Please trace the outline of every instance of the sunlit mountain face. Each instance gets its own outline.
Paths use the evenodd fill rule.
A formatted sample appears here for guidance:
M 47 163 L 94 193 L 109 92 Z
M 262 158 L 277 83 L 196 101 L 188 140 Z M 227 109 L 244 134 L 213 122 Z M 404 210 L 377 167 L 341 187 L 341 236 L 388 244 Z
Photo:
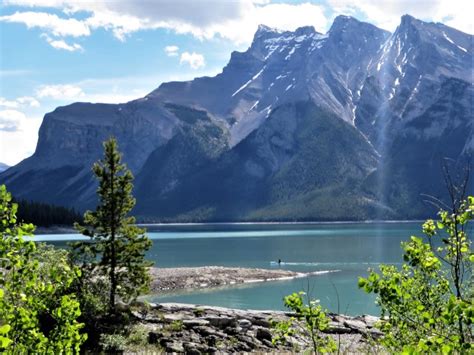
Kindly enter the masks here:
M 119 105 L 78 103 L 58 108 L 45 116 L 40 130 L 37 148 L 32 156 L 0 175 L 0 180 L 18 197 L 86 209 L 94 206 L 96 186 L 91 173 L 91 164 L 102 155 L 102 141 L 112 135 L 117 137 L 124 159 L 135 175 L 136 214 L 145 220 L 214 221 L 249 220 L 300 220 L 409 219 L 425 217 L 432 212 L 423 203 L 424 194 L 442 198 L 445 190 L 441 169 L 445 157 L 461 163 L 474 152 L 473 123 L 473 36 L 438 23 L 425 23 L 406 14 L 393 34 L 345 15 L 337 17 L 327 34 L 318 33 L 311 27 L 302 27 L 293 32 L 284 32 L 260 26 L 246 52 L 233 52 L 229 62 L 217 76 L 197 78 L 191 81 L 165 83 L 143 98 Z

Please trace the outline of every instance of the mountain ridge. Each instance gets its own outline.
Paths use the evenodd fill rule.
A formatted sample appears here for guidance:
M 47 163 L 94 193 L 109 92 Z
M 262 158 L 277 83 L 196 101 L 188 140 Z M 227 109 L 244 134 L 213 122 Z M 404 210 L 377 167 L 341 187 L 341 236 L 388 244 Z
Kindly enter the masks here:
M 309 25 L 293 31 L 281 31 L 260 25 L 248 50 L 244 52 L 232 52 L 229 62 L 216 77 L 196 78 L 190 81 L 164 83 L 143 98 L 119 105 L 77 103 L 58 108 L 45 116 L 34 155 L 0 175 L 0 179 L 19 197 L 85 209 L 95 204 L 95 185 L 89 166 L 101 156 L 101 142 L 112 135 L 117 137 L 125 160 L 136 176 L 137 212 L 144 220 L 284 220 L 420 218 L 425 214 L 420 198 L 421 192 L 443 197 L 441 181 L 436 182 L 435 164 L 446 157 L 457 160 L 467 158 L 474 149 L 472 114 L 473 100 L 472 36 L 441 24 L 425 23 L 406 14 L 393 34 L 348 16 L 338 16 L 326 34 L 319 33 Z M 411 160 L 400 160 L 399 150 L 405 150 Z
M 6 164 L 0 162 L 0 172 L 7 170 L 10 166 Z

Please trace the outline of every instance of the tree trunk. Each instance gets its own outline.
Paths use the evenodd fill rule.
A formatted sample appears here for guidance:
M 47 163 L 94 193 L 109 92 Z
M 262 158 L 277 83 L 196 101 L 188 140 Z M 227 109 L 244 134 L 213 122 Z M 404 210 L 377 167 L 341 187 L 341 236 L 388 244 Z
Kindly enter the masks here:
M 113 158 L 111 162 L 110 172 L 111 194 L 111 222 L 110 226 L 111 230 L 111 236 L 110 240 L 111 246 L 111 259 L 110 280 L 111 284 L 109 302 L 109 311 L 111 314 L 115 313 L 115 298 L 117 285 L 116 274 L 116 267 L 117 259 L 116 261 L 115 239 L 116 235 L 115 220 L 116 219 L 115 214 L 115 195 L 114 186 L 115 166 Z
M 111 260 L 110 279 L 111 285 L 109 299 L 109 310 L 111 314 L 116 312 L 115 311 L 115 297 L 117 285 L 115 268 L 116 270 L 116 264 L 115 237 L 115 232 L 114 230 L 111 234 Z

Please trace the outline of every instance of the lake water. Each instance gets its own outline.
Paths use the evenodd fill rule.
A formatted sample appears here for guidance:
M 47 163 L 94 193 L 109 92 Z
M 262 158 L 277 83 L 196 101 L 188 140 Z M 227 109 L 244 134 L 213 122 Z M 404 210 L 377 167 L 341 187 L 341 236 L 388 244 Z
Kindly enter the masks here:
M 302 290 L 319 300 L 323 306 L 331 311 L 354 315 L 359 314 L 378 314 L 378 310 L 374 303 L 375 298 L 358 289 L 357 280 L 359 276 L 366 276 L 368 268 L 377 268 L 380 263 L 400 264 L 402 260 L 402 252 L 400 242 L 408 240 L 411 235 L 421 236 L 421 221 L 407 223 L 342 223 L 320 224 L 215 224 L 193 225 L 161 225 L 147 226 L 149 236 L 153 241 L 153 246 L 147 256 L 159 267 L 203 266 L 209 265 L 243 267 L 278 268 L 304 272 L 319 271 L 335 271 L 330 273 L 292 280 L 240 285 L 228 288 L 188 292 L 172 293 L 149 297 L 154 302 L 176 302 L 200 304 L 246 309 L 284 309 L 282 300 L 285 295 Z M 37 240 L 45 240 L 62 247 L 66 240 L 79 237 L 69 234 L 60 235 L 39 235 Z M 274 264 L 279 258 L 283 261 L 283 265 Z

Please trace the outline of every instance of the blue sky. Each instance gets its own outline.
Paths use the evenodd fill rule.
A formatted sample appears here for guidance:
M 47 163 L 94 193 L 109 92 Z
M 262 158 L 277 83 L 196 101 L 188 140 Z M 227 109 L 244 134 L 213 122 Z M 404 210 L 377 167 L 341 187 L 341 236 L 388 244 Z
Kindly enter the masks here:
M 423 20 L 441 22 L 473 34 L 471 15 L 474 11 L 470 0 L 430 0 L 426 1 L 408 0 L 389 1 L 369 0 L 279 1 L 261 0 L 131 0 L 97 1 L 69 0 L 2 0 L 0 7 L 0 161 L 12 165 L 31 155 L 35 149 L 38 131 L 44 114 L 59 106 L 78 101 L 119 103 L 142 97 L 164 82 L 174 80 L 188 80 L 198 76 L 218 74 L 227 62 L 233 50 L 246 50 L 259 23 L 282 29 L 293 30 L 300 26 L 313 25 L 319 32 L 325 32 L 330 26 L 334 17 L 339 14 L 350 15 L 391 31 L 397 27 L 401 15 L 408 13 Z

